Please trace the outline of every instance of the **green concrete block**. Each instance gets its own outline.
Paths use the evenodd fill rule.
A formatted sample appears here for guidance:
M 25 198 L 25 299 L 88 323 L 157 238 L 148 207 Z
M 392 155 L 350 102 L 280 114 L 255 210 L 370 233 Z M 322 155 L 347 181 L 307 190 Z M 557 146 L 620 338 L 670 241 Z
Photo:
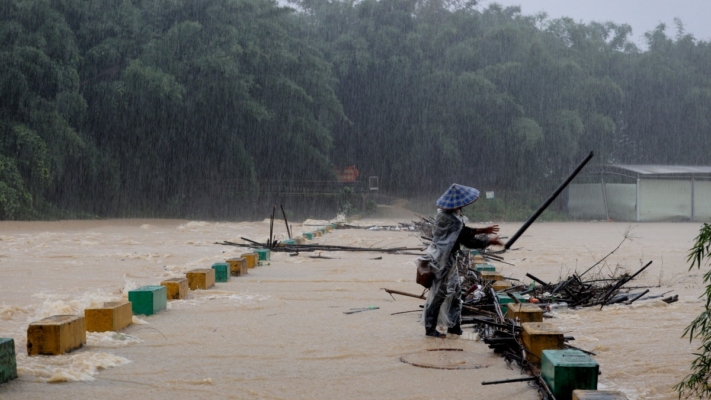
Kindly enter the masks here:
M 307 232 L 303 233 L 303 235 L 304 238 L 309 240 L 313 240 L 313 233 L 311 232 Z
M 133 315 L 151 315 L 167 308 L 167 291 L 165 286 L 158 286 L 150 285 L 148 286 L 144 286 L 134 290 L 129 291 L 128 295 L 128 299 L 132 304 Z
M 476 270 L 482 272 L 482 271 L 495 272 L 496 270 L 495 266 L 488 264 L 477 264 L 475 267 Z
M 503 293 L 498 293 L 497 296 L 500 307 L 503 314 L 506 315 L 508 308 L 506 304 L 514 303 L 514 300 L 510 298 L 507 294 Z M 527 301 L 523 296 L 518 293 L 513 293 L 514 296 L 522 303 L 526 303 Z
M 0 384 L 4 383 L 17 378 L 17 369 L 14 338 L 0 338 Z
M 294 245 L 296 244 L 296 240 L 294 239 L 286 239 L 279 242 L 283 245 Z
M 477 250 L 472 250 L 474 249 L 470 250 L 470 255 L 475 256 L 475 255 L 479 255 L 481 253 Z
M 230 266 L 226 263 L 214 263 L 211 268 L 215 270 L 215 282 L 227 282 L 230 278 Z
M 584 390 L 597 390 L 597 381 L 599 369 L 599 364 L 586 354 L 578 350 L 542 350 L 541 375 L 557 400 L 572 400 L 573 390 L 579 389 Z
M 270 261 L 270 256 L 271 250 L 267 249 L 257 249 L 253 251 L 257 254 L 258 254 L 259 260 L 260 261 Z

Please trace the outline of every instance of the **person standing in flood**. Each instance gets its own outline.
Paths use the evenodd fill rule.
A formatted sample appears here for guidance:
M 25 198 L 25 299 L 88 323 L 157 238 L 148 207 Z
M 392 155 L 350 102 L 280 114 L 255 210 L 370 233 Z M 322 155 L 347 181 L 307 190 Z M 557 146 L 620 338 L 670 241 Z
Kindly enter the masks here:
M 434 277 L 427 297 L 422 320 L 425 326 L 427 336 L 441 338 L 446 337 L 445 333 L 440 333 L 437 329 L 437 325 L 448 326 L 447 333 L 461 335 L 461 314 L 462 302 L 460 298 L 461 286 L 458 270 L 456 267 L 458 258 L 462 253 L 459 247 L 464 246 L 471 249 L 483 249 L 491 245 L 504 246 L 497 236 L 479 240 L 475 235 L 486 234 L 497 234 L 499 230 L 498 224 L 483 228 L 469 228 L 465 226 L 465 220 L 460 210 L 476 201 L 479 197 L 479 191 L 474 188 L 461 185 L 455 183 L 436 201 L 438 209 L 433 230 L 432 242 L 426 251 L 425 258 L 429 261 Z

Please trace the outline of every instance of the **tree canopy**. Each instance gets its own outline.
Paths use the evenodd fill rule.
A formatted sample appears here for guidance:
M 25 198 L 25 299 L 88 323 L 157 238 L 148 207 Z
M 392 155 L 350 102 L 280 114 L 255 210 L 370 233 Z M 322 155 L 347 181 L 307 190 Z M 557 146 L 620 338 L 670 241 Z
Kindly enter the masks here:
M 269 0 L 0 0 L 0 219 L 42 218 L 67 212 L 107 216 L 186 216 L 196 213 L 225 217 L 235 204 L 253 204 L 267 181 L 327 181 L 335 179 L 334 168 L 356 164 L 362 176 L 379 175 L 381 188 L 399 196 L 440 192 L 454 181 L 502 190 L 540 192 L 556 185 L 583 156 L 594 149 L 599 163 L 710 164 L 711 146 L 711 45 L 686 33 L 680 20 L 672 37 L 663 24 L 645 34 L 649 49 L 641 50 L 630 41 L 631 27 L 607 22 L 580 23 L 568 18 L 550 19 L 543 15 L 524 16 L 518 7 L 477 6 L 475 2 L 408 0 L 295 0 L 289 8 Z

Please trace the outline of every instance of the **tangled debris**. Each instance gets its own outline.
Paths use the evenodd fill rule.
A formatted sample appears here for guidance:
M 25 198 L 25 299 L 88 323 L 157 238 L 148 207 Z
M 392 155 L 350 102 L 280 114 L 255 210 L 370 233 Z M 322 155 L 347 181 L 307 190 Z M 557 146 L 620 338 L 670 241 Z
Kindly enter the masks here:
M 483 253 L 473 255 L 467 251 L 463 257 L 459 257 L 457 266 L 462 282 L 462 326 L 471 326 L 481 340 L 497 354 L 501 355 L 509 366 L 517 365 L 526 377 L 497 381 L 481 382 L 486 385 L 528 381 L 537 388 L 543 398 L 554 399 L 552 392 L 543 379 L 538 365 L 526 357 L 529 351 L 523 344 L 521 322 L 502 312 L 502 306 L 505 302 L 509 307 L 517 303 L 532 303 L 539 307 L 544 317 L 554 318 L 554 314 L 547 313 L 554 309 L 565 307 L 569 309 L 617 304 L 631 304 L 636 301 L 658 299 L 670 303 L 678 300 L 678 295 L 665 297 L 669 292 L 656 295 L 646 296 L 652 287 L 639 286 L 635 288 L 624 287 L 641 275 L 653 262 L 648 262 L 633 273 L 616 270 L 607 277 L 598 272 L 592 276 L 587 276 L 592 267 L 580 274 L 574 273 L 554 283 L 547 282 L 529 273 L 525 276 L 531 281 L 525 283 L 512 277 L 504 278 L 512 281 L 511 286 L 500 289 L 500 278 L 494 273 L 487 273 L 481 264 L 494 268 L 487 263 L 496 263 L 504 260 L 500 255 Z M 390 289 L 383 289 L 389 293 L 426 300 L 427 289 L 421 294 L 413 294 Z M 564 348 L 578 350 L 590 355 L 595 353 L 568 344 L 575 338 L 564 336 Z M 601 264 L 599 260 L 593 267 Z
M 242 237 L 242 239 L 249 243 L 237 243 L 228 241 L 216 242 L 215 244 L 225 245 L 248 248 L 267 248 L 274 252 L 285 252 L 292 253 L 322 251 L 340 251 L 363 252 L 378 252 L 394 254 L 417 255 L 421 255 L 421 253 L 410 253 L 410 251 L 424 251 L 423 247 L 398 247 L 390 248 L 360 247 L 316 244 L 283 244 L 277 241 L 270 243 L 261 243 Z

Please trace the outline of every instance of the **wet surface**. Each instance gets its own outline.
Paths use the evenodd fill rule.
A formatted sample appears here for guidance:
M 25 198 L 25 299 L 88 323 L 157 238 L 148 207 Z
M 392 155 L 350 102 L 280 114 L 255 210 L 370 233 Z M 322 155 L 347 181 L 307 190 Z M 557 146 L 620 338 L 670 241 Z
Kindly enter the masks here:
M 82 314 L 85 308 L 122 299 L 128 290 L 184 274 L 188 270 L 237 256 L 246 250 L 212 243 L 244 237 L 265 242 L 269 229 L 268 223 L 216 223 L 170 220 L 106 220 L 100 221 L 0 222 L 0 336 L 15 338 L 20 378 L 0 387 L 1 398 L 61 398 L 98 397 L 110 392 L 113 397 L 156 398 L 370 398 L 425 399 L 446 396 L 450 398 L 535 399 L 538 394 L 525 383 L 480 387 L 479 382 L 521 377 L 481 342 L 454 338 L 434 339 L 425 337 L 416 313 L 390 314 L 419 308 L 420 300 L 396 296 L 394 301 L 381 287 L 421 294 L 421 288 L 415 282 L 414 256 L 339 252 L 322 253 L 332 259 L 313 259 L 306 252 L 296 257 L 273 252 L 271 262 L 209 290 L 193 292 L 184 300 L 170 302 L 168 310 L 149 317 L 137 317 L 134 324 L 119 334 L 89 334 L 86 347 L 62 357 L 26 357 L 26 329 L 30 322 L 55 314 Z M 650 295 L 673 290 L 680 301 L 674 304 L 652 301 L 575 311 L 558 310 L 550 321 L 577 339 L 571 344 L 595 352 L 601 369 L 600 388 L 622 390 L 632 399 L 676 399 L 670 388 L 687 374 L 695 346 L 680 337 L 685 326 L 703 309 L 701 271 L 688 271 L 684 257 L 700 225 L 691 223 L 635 225 L 631 231 L 635 239 L 627 242 L 606 261 L 602 274 L 619 267 L 635 272 L 646 260 L 655 262 L 633 285 L 653 285 Z M 504 275 L 522 279 L 528 272 L 551 282 L 576 269 L 581 272 L 617 246 L 629 225 L 618 223 L 534 223 L 505 258 L 516 266 L 498 265 Z M 355 246 L 395 247 L 419 244 L 417 232 L 336 230 L 313 242 Z M 399 361 L 402 356 L 438 348 L 456 348 L 478 357 L 476 362 L 489 368 L 461 370 L 420 369 Z M 512 235 L 520 224 L 502 224 L 502 235 Z M 363 220 L 360 224 L 394 224 L 394 220 Z M 372 306 L 380 308 L 352 314 L 343 311 Z M 296 234 L 304 230 L 294 224 Z

